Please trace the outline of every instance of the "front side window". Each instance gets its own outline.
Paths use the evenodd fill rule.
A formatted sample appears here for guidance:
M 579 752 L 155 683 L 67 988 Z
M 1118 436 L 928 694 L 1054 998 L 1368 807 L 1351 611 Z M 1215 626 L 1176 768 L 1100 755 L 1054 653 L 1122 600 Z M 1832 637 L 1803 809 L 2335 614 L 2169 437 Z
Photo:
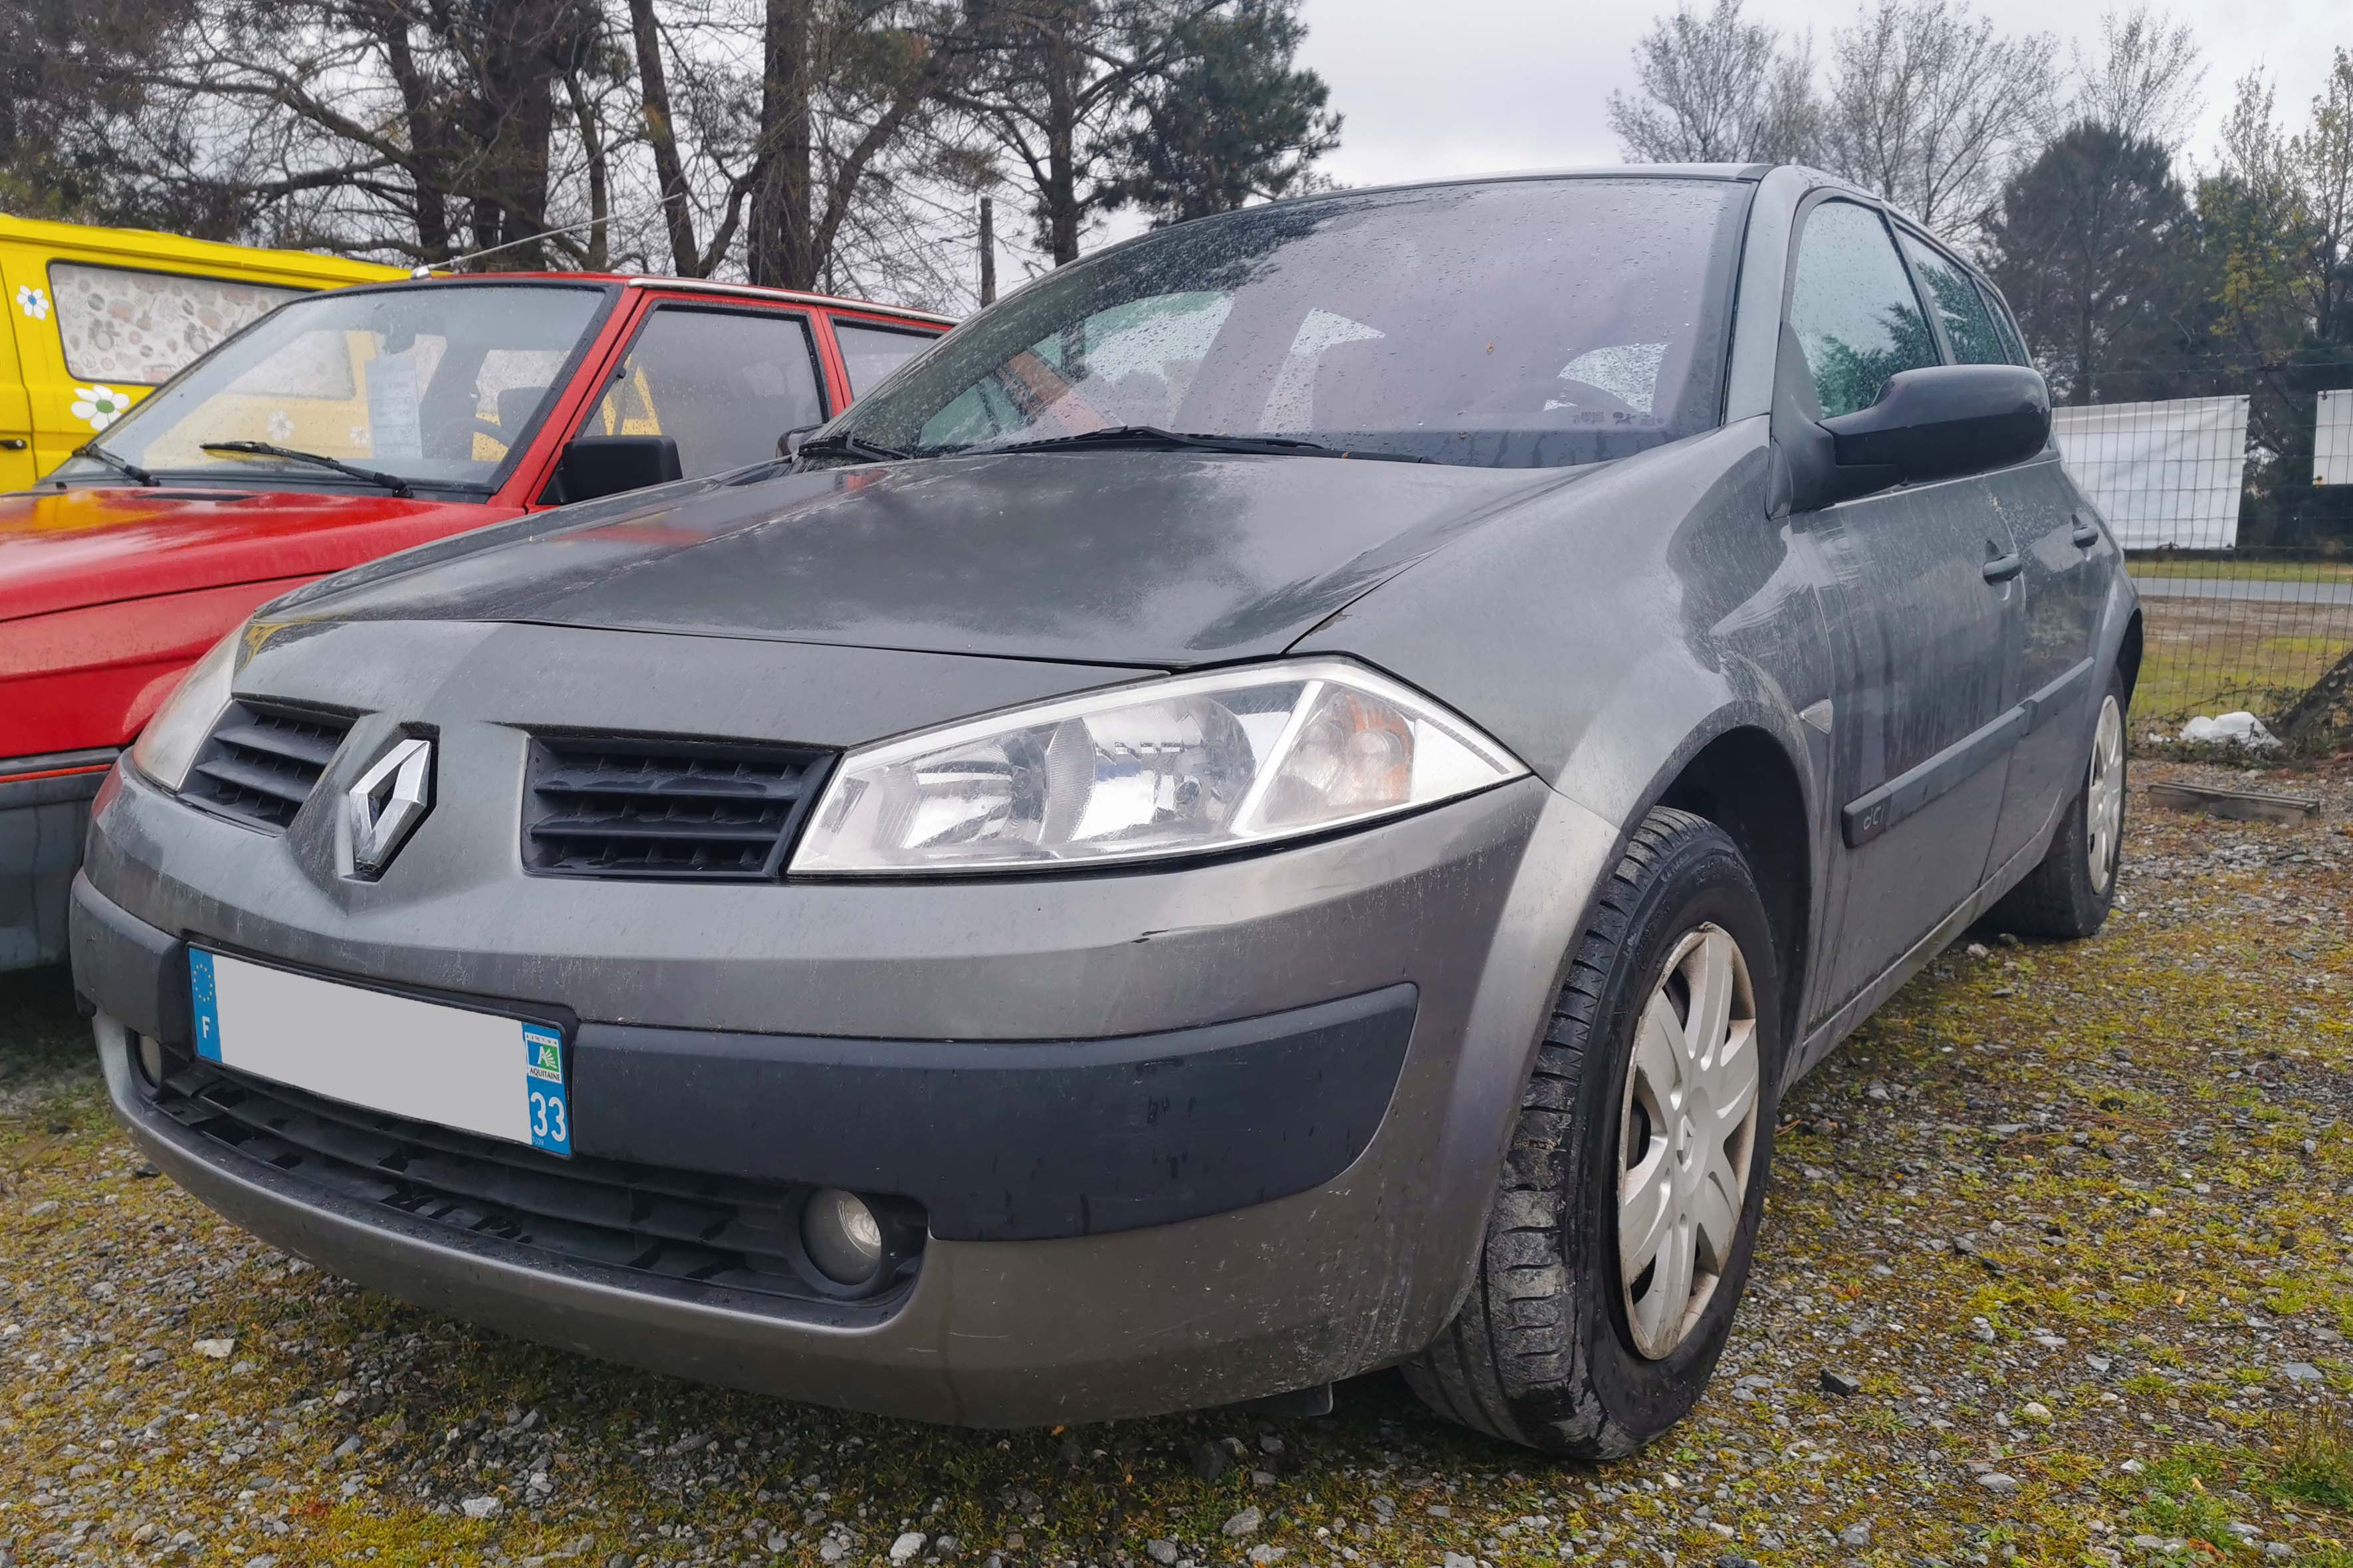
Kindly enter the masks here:
M 1984 304 L 2004 350 L 2008 363 L 2022 366 L 2031 364 L 2031 361 L 2013 320 L 2007 308 L 1989 288 L 1980 290 Z
M 663 306 L 649 315 L 601 399 L 589 410 L 581 435 L 671 437 L 678 445 L 683 478 L 696 478 L 776 458 L 784 434 L 824 423 L 826 415 L 807 322 L 797 316 Z
M 1823 419 L 1851 414 L 1875 402 L 1889 378 L 1902 371 L 1935 365 L 1940 358 L 1926 320 L 1883 220 L 1875 212 L 1849 202 L 1821 203 L 1804 221 L 1787 320 L 1798 341 Z
M 836 317 L 832 325 L 847 368 L 851 397 L 861 397 L 935 340 L 937 334 L 906 331 L 856 323 Z
M 199 277 L 59 261 L 47 268 L 64 357 L 70 375 L 86 380 L 159 384 L 244 327 L 287 302 L 303 297 L 305 290 Z
M 1907 232 L 1902 234 L 1902 243 L 1918 278 L 1926 287 L 1958 363 L 1968 364 L 1999 364 L 2010 362 L 1988 307 L 1975 282 L 1953 262 Z
M 422 284 L 304 297 L 258 323 L 107 428 L 101 440 L 108 451 L 152 470 L 187 479 L 294 477 L 328 485 L 349 483 L 320 465 L 281 456 L 209 449 L 222 442 L 259 442 L 389 473 L 415 484 L 488 490 L 567 378 L 567 368 L 603 312 L 607 291 L 586 287 Z M 115 477 L 93 458 L 76 458 L 57 471 L 60 479 Z
M 871 445 L 923 457 L 992 449 L 1124 426 L 1149 426 L 1187 434 L 1303 439 L 1329 448 L 1491 467 L 1560 466 L 1608 459 L 1715 426 L 1719 419 L 1730 286 L 1750 186 L 1738 181 L 1576 178 L 1483 183 L 1335 196 L 1246 210 L 1164 229 L 1063 268 L 989 310 L 848 415 L 839 430 Z

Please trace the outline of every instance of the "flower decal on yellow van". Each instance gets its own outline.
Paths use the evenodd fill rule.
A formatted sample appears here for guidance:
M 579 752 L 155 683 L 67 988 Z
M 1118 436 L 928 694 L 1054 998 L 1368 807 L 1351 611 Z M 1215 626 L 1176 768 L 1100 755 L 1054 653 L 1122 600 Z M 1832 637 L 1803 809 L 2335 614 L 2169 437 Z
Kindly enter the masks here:
M 102 384 L 76 387 L 70 411 L 72 416 L 88 424 L 95 430 L 103 431 L 132 405 L 129 395 Z
M 22 314 L 32 321 L 46 321 L 49 315 L 50 305 L 48 298 L 43 290 L 29 285 L 21 285 L 16 292 L 16 302 Z

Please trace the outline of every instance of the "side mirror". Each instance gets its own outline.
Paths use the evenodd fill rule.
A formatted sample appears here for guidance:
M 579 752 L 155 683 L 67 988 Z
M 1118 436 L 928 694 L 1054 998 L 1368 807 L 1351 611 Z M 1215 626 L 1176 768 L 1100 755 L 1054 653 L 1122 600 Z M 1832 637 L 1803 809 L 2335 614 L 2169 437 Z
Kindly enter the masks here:
M 659 436 L 585 436 L 575 437 L 565 449 L 558 465 L 557 479 L 562 500 L 567 504 L 617 494 L 681 479 L 682 469 L 676 439 Z
M 1811 423 L 1795 444 L 1813 449 L 1791 455 L 1792 508 L 1809 510 L 1894 487 L 1988 471 L 2024 461 L 2045 448 L 2052 421 L 2048 389 L 2041 374 L 2031 368 L 2008 365 L 1943 365 L 1901 372 L 1890 377 L 1873 405 L 1851 414 Z

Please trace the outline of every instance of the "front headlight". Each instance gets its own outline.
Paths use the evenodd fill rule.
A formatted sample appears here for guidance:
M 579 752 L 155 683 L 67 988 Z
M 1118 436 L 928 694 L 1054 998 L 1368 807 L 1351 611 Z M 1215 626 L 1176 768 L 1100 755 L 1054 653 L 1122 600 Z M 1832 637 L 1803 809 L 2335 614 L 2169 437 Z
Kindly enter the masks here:
M 794 873 L 904 875 L 1146 860 L 1234 848 L 1345 826 L 1447 800 L 1525 773 L 1525 765 L 1464 721 L 1398 683 L 1346 661 L 1321 658 L 1151 680 L 923 732 L 849 752 L 827 786 L 790 868 Z
M 230 700 L 237 654 L 245 629 L 241 625 L 196 662 L 141 733 L 132 750 L 132 761 L 141 773 L 169 790 L 178 792 L 196 754 Z

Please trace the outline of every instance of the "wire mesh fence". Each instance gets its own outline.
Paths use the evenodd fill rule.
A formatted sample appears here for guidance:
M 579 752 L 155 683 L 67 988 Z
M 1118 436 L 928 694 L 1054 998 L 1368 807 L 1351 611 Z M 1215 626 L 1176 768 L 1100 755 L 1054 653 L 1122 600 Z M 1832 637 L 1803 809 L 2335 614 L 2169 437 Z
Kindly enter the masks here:
M 2353 359 L 2339 363 L 2182 366 L 2107 373 L 2093 387 L 2096 402 L 2057 409 L 2053 430 L 2070 470 L 2122 543 L 2143 602 L 2145 653 L 2135 704 L 2137 731 L 2176 736 L 2189 719 L 2246 710 L 2275 728 L 2310 717 L 2316 685 L 2353 680 Z

